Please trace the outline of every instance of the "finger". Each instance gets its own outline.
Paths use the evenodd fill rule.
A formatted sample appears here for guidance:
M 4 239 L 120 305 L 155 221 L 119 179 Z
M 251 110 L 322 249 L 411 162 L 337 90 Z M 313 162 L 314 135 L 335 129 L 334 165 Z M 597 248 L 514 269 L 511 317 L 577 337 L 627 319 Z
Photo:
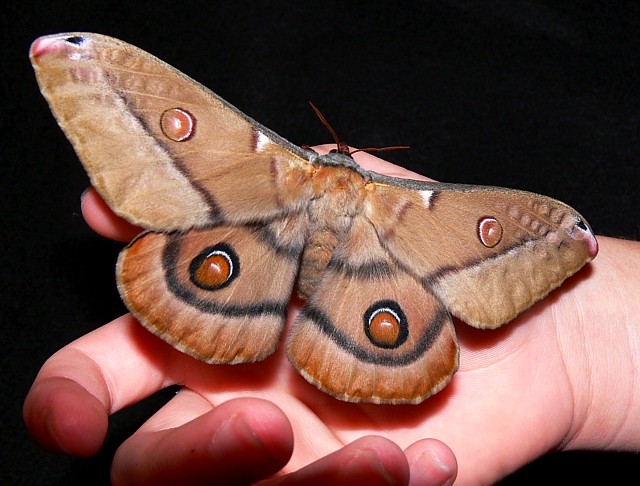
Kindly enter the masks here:
M 365 436 L 322 458 L 292 473 L 260 483 L 264 486 L 307 485 L 319 485 L 323 484 L 355 486 L 359 485 L 368 486 L 398 484 L 407 484 L 409 480 L 409 468 L 406 457 L 402 451 L 393 441 L 377 436 Z
M 457 462 L 452 450 L 442 442 L 434 439 L 424 439 L 413 444 L 404 451 L 410 467 L 410 485 L 448 485 L 453 484 L 457 475 Z
M 113 484 L 196 484 L 208 482 L 218 484 L 250 484 L 275 473 L 285 465 L 293 451 L 293 432 L 285 414 L 277 407 L 266 400 L 247 398 L 230 400 L 215 408 L 203 398 L 194 393 L 179 393 L 153 420 L 153 426 L 145 425 L 119 448 L 114 458 L 111 475 Z M 181 422 L 192 414 L 196 415 L 191 421 Z
M 42 447 L 48 450 L 83 457 L 91 456 L 98 452 L 106 436 L 108 425 L 108 413 L 101 401 L 73 380 L 61 377 L 54 377 L 36 381 L 27 395 L 23 409 L 23 418 L 31 434 Z
M 138 401 L 175 382 L 169 375 L 169 370 L 181 368 L 172 361 L 172 357 L 188 359 L 143 329 L 131 315 L 126 315 L 80 338 L 54 354 L 43 366 L 25 400 L 23 415 L 27 426 L 36 440 L 48 449 L 75 455 L 86 456 L 95 453 L 103 442 L 106 431 L 108 416 L 118 410 Z
M 94 188 L 91 187 L 83 193 L 81 200 L 81 207 L 83 216 L 90 227 L 99 234 L 108 238 L 119 241 L 128 242 L 143 230 L 133 225 L 117 215 L 113 212 Z

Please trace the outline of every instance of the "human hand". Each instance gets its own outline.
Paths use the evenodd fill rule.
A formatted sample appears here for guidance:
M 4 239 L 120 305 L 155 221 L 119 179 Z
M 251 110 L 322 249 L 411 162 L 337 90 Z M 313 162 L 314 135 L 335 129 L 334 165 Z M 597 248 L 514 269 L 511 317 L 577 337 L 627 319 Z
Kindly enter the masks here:
M 590 445 L 590 438 L 584 431 L 585 417 L 576 416 L 584 399 L 576 382 L 581 376 L 579 351 L 572 338 L 585 334 L 586 326 L 600 319 L 592 307 L 584 307 L 593 296 L 602 296 L 602 278 L 611 264 L 608 251 L 620 243 L 607 239 L 601 242 L 601 255 L 590 267 L 568 281 L 563 288 L 508 325 L 496 331 L 480 331 L 456 322 L 461 349 L 461 366 L 449 387 L 420 405 L 390 406 L 342 403 L 316 390 L 291 368 L 282 349 L 260 364 L 210 366 L 180 353 L 143 329 L 129 314 L 67 345 L 45 363 L 25 402 L 25 420 L 34 437 L 49 449 L 85 456 L 97 452 L 105 436 L 109 415 L 173 383 L 183 385 L 182 390 L 118 449 L 112 467 L 112 482 L 191 482 L 211 478 L 221 482 L 250 482 L 276 475 L 271 481 L 296 482 L 385 482 L 424 484 L 439 484 L 456 477 L 456 461 L 450 449 L 433 437 L 441 440 L 454 450 L 458 461 L 460 482 L 492 482 L 553 448 Z M 126 241 L 138 232 L 110 212 L 93 191 L 84 198 L 83 211 L 89 224 L 101 234 Z M 364 153 L 355 156 L 364 167 L 395 176 L 416 176 Z M 301 305 L 295 301 L 290 308 L 290 323 Z

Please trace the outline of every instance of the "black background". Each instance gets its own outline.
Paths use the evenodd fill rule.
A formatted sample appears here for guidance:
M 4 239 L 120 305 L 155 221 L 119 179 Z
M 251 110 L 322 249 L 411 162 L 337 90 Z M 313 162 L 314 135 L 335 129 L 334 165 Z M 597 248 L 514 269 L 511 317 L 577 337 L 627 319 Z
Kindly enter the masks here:
M 87 228 L 79 212 L 79 197 L 88 180 L 40 95 L 28 59 L 28 45 L 39 35 L 69 31 L 92 31 L 118 37 L 153 53 L 206 85 L 257 120 L 297 144 L 330 143 L 329 136 L 306 104 L 313 99 L 345 141 L 354 146 L 410 145 L 412 150 L 388 154 L 387 158 L 438 180 L 508 186 L 544 193 L 567 202 L 586 216 L 597 234 L 637 239 L 640 232 L 639 176 L 640 138 L 640 3 L 597 1 L 435 1 L 418 3 L 360 3 L 357 7 L 337 2 L 308 3 L 298 2 L 81 2 L 5 2 L 0 20 L 3 79 L 1 165 L 2 254 L 0 277 L 2 352 L 0 467 L 3 484 L 107 483 L 109 462 L 116 446 L 173 393 L 168 390 L 114 417 L 106 445 L 97 457 L 83 460 L 44 453 L 30 440 L 21 420 L 21 403 L 42 362 L 63 345 L 125 312 L 115 290 L 113 265 L 121 245 L 99 238 Z M 637 471 L 640 459 L 633 454 L 561 453 L 543 458 L 504 481 L 512 485 L 527 479 L 588 480 L 603 472 L 611 483 Z

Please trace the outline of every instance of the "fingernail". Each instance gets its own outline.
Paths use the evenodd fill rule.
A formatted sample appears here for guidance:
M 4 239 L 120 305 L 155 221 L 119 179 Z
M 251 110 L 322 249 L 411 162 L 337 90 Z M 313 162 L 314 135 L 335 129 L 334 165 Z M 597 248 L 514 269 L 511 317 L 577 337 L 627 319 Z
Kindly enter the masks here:
M 432 459 L 435 471 L 434 478 L 437 481 L 433 484 L 446 485 L 453 484 L 454 476 L 454 470 L 450 466 L 450 465 L 442 461 L 441 457 L 434 455 Z
M 233 415 L 226 420 L 218 429 L 212 438 L 212 452 L 228 455 L 230 448 L 236 448 L 245 450 L 248 446 L 265 453 L 265 448 L 262 442 L 241 416 L 237 415 Z
M 423 453 L 414 463 L 410 464 L 410 485 L 426 485 L 441 486 L 454 484 L 455 476 L 455 472 L 448 463 L 443 460 L 437 453 L 432 452 L 430 453 Z

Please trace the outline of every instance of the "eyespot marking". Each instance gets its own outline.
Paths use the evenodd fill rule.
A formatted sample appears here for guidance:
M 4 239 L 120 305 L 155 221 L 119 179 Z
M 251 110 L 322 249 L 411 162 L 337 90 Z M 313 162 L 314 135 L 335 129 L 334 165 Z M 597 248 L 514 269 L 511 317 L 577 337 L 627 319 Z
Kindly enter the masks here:
M 364 314 L 364 327 L 365 333 L 371 343 L 378 347 L 386 349 L 392 349 L 401 346 L 406 340 L 408 336 L 408 326 L 406 317 L 400 306 L 395 301 L 387 300 L 385 301 L 379 301 L 370 306 Z
M 239 260 L 237 255 L 233 249 L 228 245 L 224 243 L 220 243 L 204 250 L 193 259 L 189 267 L 189 274 L 192 283 L 202 289 L 211 291 L 220 289 L 229 285 L 237 276 L 239 272 Z
M 66 43 L 67 42 L 71 44 L 77 45 L 81 45 L 87 40 L 86 37 L 78 36 L 71 36 L 64 39 Z
M 580 230 L 585 231 L 589 231 L 587 224 L 586 225 L 585 221 L 580 218 L 576 218 L 575 222 L 575 226 L 579 228 Z
M 189 140 L 193 135 L 195 131 L 195 118 L 192 114 L 185 110 L 180 108 L 171 108 L 162 113 L 160 121 L 161 129 L 165 136 L 171 140 L 177 142 L 181 142 Z
M 498 220 L 492 217 L 482 217 L 478 223 L 478 238 L 483 245 L 488 248 L 494 248 L 502 239 L 503 233 L 503 229 Z

